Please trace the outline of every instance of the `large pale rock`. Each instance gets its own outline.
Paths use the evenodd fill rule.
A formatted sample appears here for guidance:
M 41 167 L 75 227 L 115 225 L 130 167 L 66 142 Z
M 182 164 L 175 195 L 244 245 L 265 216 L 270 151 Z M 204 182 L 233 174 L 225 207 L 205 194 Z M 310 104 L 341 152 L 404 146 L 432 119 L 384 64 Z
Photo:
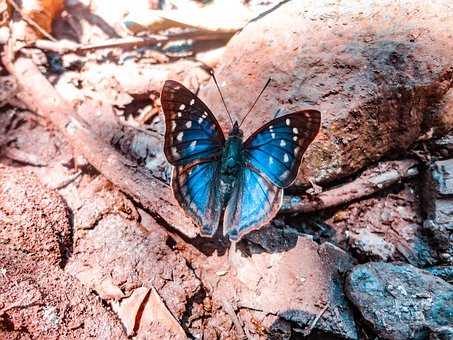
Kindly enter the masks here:
M 322 128 L 317 138 L 307 151 L 296 184 L 306 184 L 309 177 L 321 183 L 346 176 L 396 150 L 406 149 L 436 121 L 443 125 L 441 130 L 446 131 L 451 118 L 438 116 L 437 109 L 443 115 L 453 114 L 448 108 L 449 99 L 440 109 L 437 104 L 452 85 L 451 70 L 453 62 L 453 4 L 448 0 L 429 2 L 360 1 L 336 2 L 324 1 L 294 1 L 286 2 L 267 14 L 250 23 L 230 41 L 216 75 L 234 118 L 241 119 L 268 78 L 272 77 L 273 81 L 244 125 L 246 136 L 271 119 L 278 108 L 287 113 L 305 107 L 313 107 L 322 111 Z M 221 120 L 225 130 L 230 129 L 216 89 L 212 84 L 201 95 Z
M 447 331 L 443 327 L 451 326 L 453 309 L 453 286 L 439 278 L 432 275 L 428 272 L 406 264 L 374 262 L 356 266 L 348 276 L 346 284 L 346 293 L 365 319 L 369 322 L 380 338 L 387 339 L 427 339 L 429 334 L 434 338 L 444 338 L 440 335 Z

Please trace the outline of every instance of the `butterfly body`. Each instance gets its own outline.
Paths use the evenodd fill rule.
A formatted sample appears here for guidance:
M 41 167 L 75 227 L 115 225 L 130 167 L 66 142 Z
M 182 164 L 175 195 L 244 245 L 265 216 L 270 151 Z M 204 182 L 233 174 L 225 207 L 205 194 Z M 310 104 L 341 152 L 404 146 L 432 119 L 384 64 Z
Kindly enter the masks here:
M 227 139 L 223 151 L 220 166 L 220 192 L 223 205 L 222 208 L 226 205 L 237 183 L 240 172 L 243 165 L 243 133 L 238 127 L 237 122 L 236 122 Z
M 236 241 L 249 232 L 256 229 L 269 222 L 277 213 L 282 203 L 283 189 L 292 183 L 296 177 L 303 153 L 317 134 L 320 123 L 320 113 L 315 110 L 304 110 L 277 118 L 266 124 L 245 140 L 237 122 L 235 122 L 226 139 L 218 122 L 204 103 L 180 83 L 167 80 L 162 91 L 161 100 L 165 116 L 166 129 L 164 151 L 168 161 L 174 166 L 172 178 L 172 189 L 179 204 L 201 229 L 201 235 L 212 237 L 223 220 L 223 233 L 228 235 L 231 240 Z

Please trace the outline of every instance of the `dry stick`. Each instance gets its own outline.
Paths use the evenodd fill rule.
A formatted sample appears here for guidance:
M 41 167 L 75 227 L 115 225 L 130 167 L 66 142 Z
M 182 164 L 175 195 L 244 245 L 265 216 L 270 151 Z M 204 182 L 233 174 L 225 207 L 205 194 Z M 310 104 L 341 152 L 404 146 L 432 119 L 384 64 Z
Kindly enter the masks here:
M 247 339 L 248 337 L 244 332 L 241 323 L 234 310 L 230 303 L 224 298 L 222 300 L 222 305 L 225 312 L 229 315 L 232 320 L 235 327 L 237 333 L 240 339 Z
M 187 32 L 166 36 L 160 35 L 156 35 L 145 37 L 129 37 L 109 40 L 98 43 L 87 45 L 82 45 L 74 43 L 62 41 L 57 41 L 37 40 L 32 44 L 36 47 L 42 49 L 60 53 L 79 52 L 84 52 L 108 48 L 121 48 L 125 49 L 130 48 L 136 48 L 155 45 L 166 42 L 191 39 L 199 41 L 214 40 L 225 40 L 232 37 L 232 33 L 224 33 L 204 31 L 197 31 L 193 32 Z
M 14 0 L 7 0 L 7 1 L 22 17 L 28 24 L 37 30 L 44 36 L 48 39 L 52 41 L 56 42 L 56 39 L 54 38 L 30 17 L 25 13 L 22 10 L 16 3 Z
M 330 306 L 328 305 L 327 304 L 315 318 L 311 324 L 310 325 L 308 329 L 303 331 L 303 335 L 304 337 L 308 337 L 311 333 L 319 320 L 328 308 Z
M 154 178 L 138 172 L 125 165 L 129 162 L 108 143 L 103 141 L 95 134 L 90 129 L 69 104 L 63 99 L 30 59 L 21 57 L 12 63 L 4 53 L 2 60 L 8 71 L 16 77 L 21 91 L 20 97 L 30 110 L 48 118 L 67 138 L 77 153 L 83 154 L 88 161 L 92 165 L 114 184 L 141 203 L 144 207 L 157 214 L 175 228 L 189 237 L 195 237 L 196 229 L 191 220 L 186 217 L 177 206 L 169 186 Z
M 291 196 L 285 197 L 283 205 L 280 212 L 285 213 L 307 213 L 333 207 L 362 198 L 369 196 L 394 184 L 402 180 L 414 177 L 418 175 L 417 162 L 413 160 L 404 160 L 400 161 L 391 161 L 379 163 L 376 167 L 366 171 L 359 177 L 351 182 L 313 196 L 306 196 L 302 197 L 296 196 Z

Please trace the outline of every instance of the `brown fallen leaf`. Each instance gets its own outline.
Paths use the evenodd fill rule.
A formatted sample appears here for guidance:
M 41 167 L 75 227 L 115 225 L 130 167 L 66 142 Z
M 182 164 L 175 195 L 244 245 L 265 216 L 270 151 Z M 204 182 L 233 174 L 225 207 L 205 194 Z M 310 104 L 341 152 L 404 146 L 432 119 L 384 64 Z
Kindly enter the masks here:
M 28 42 L 32 42 L 44 36 L 49 39 L 54 40 L 49 34 L 52 30 L 52 23 L 55 17 L 63 10 L 64 6 L 63 0 L 34 0 L 22 1 L 20 5 L 18 1 L 14 0 L 6 0 L 9 6 L 9 11 L 11 7 L 18 13 L 16 22 L 14 24 L 14 31 L 16 39 Z

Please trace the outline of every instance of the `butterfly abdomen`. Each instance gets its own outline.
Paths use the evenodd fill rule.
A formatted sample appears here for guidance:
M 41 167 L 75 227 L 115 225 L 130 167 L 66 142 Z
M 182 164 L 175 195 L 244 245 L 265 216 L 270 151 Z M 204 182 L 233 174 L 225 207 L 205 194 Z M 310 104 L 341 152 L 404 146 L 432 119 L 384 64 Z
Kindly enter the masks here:
M 228 201 L 237 180 L 243 164 L 243 157 L 242 136 L 238 135 L 232 135 L 227 139 L 222 155 L 220 167 L 220 189 L 222 200 L 225 205 Z

